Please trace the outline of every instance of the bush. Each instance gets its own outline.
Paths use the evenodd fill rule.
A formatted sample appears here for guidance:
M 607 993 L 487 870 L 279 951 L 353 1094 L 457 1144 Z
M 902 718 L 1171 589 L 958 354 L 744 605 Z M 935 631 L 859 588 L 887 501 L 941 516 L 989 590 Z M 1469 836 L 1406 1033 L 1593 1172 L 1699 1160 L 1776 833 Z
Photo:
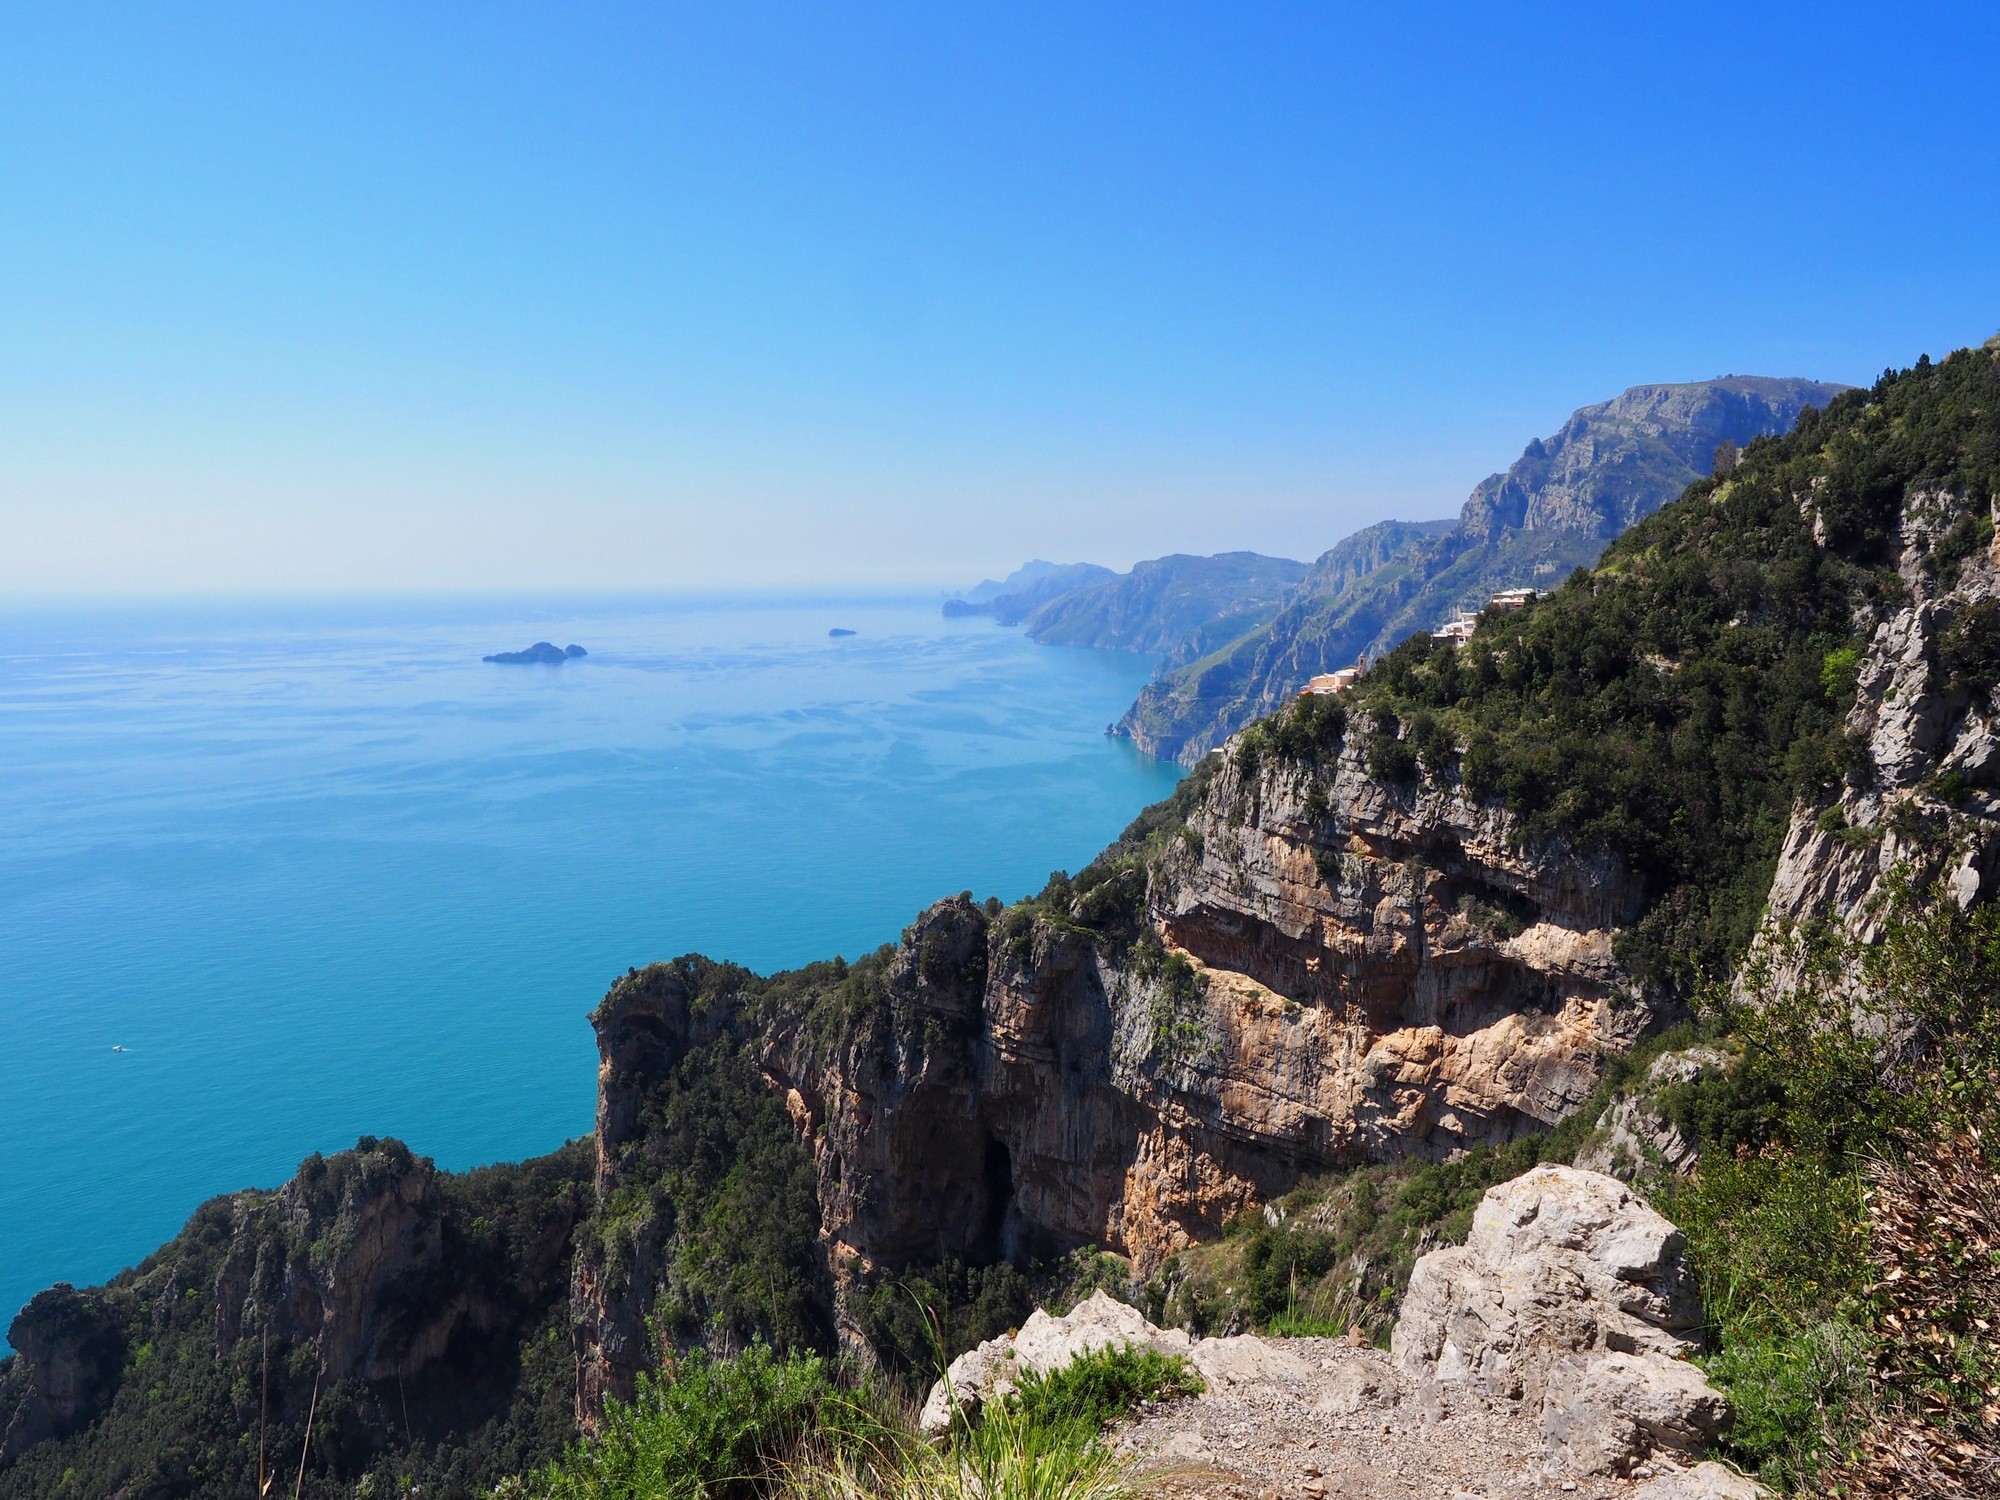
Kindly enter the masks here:
M 1024 1420 L 1046 1429 L 1094 1434 L 1131 1413 L 1141 1402 L 1199 1394 L 1205 1387 L 1184 1358 L 1137 1347 L 1109 1347 L 1092 1351 L 1051 1372 L 1029 1372 L 1022 1378 L 1014 1399 Z
M 870 1289 L 862 1313 L 862 1333 L 892 1375 L 910 1387 L 926 1386 L 934 1379 L 940 1355 L 946 1362 L 968 1349 L 1020 1326 L 1035 1306 L 1026 1277 L 1012 1265 L 973 1266 L 949 1256 L 931 1265 L 914 1267 Z
M 697 1348 L 658 1376 L 642 1375 L 632 1403 L 609 1402 L 598 1439 L 579 1444 L 535 1477 L 532 1492 L 549 1500 L 730 1500 L 765 1493 L 806 1438 L 835 1447 L 864 1445 L 885 1429 L 868 1399 L 839 1391 L 825 1362 L 813 1355 L 780 1356 L 758 1343 L 732 1359 L 712 1360 Z
M 1852 1430 L 1856 1406 L 1866 1396 L 1868 1360 L 1865 1334 L 1845 1319 L 1827 1319 L 1788 1332 L 1769 1332 L 1740 1338 L 1705 1363 L 1708 1375 L 1729 1392 L 1736 1414 L 1727 1445 L 1740 1460 L 1769 1483 L 1794 1491 L 1810 1483 Z
M 1867 1238 L 1862 1225 L 1862 1184 L 1858 1171 L 1833 1165 L 1822 1158 L 1769 1146 L 1762 1154 L 1741 1158 L 1714 1152 L 1694 1179 L 1670 1185 L 1660 1196 L 1660 1208 L 1687 1234 L 1706 1314 L 1725 1351 L 1738 1340 L 1763 1339 L 1839 1313 L 1865 1287 Z
M 1369 775 L 1377 780 L 1392 784 L 1403 785 L 1414 782 L 1420 773 L 1417 752 L 1399 737 L 1400 724 L 1396 714 L 1383 711 L 1377 714 L 1374 728 L 1367 741 L 1366 762 Z
M 1768 1481 L 1789 1490 L 1871 1496 L 1974 1493 L 1951 1487 L 2000 1468 L 2000 1361 L 1990 1332 L 2000 1320 L 2000 1166 L 1984 1148 L 2000 1119 L 2000 907 L 1961 908 L 1938 890 L 1920 888 L 1904 873 L 1891 880 L 1876 942 L 1865 947 L 1835 931 L 1798 932 L 1746 976 L 1754 1004 L 1727 1013 L 1741 1035 L 1745 1058 L 1735 1077 L 1670 1091 L 1670 1113 L 1700 1129 L 1703 1146 L 1699 1176 L 1669 1189 L 1659 1206 L 1686 1231 L 1715 1346 L 1707 1367 L 1739 1409 L 1731 1448 Z

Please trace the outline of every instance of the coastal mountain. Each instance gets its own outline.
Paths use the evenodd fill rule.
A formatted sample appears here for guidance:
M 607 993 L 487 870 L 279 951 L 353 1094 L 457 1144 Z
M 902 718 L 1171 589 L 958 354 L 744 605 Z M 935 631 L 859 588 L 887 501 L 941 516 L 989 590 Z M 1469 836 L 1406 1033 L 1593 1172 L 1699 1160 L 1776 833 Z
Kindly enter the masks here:
M 964 597 L 945 601 L 946 616 L 990 615 L 1003 625 L 1020 625 L 1037 642 L 1127 651 L 1164 652 L 1173 649 L 1203 653 L 1264 623 L 1282 606 L 1308 570 L 1304 563 L 1244 551 L 1206 556 L 1179 554 L 1143 561 L 1122 575 L 1094 565 L 1030 563 L 1002 582 L 986 581 Z
M 1271 618 L 1308 570 L 1304 563 L 1244 551 L 1204 557 L 1180 554 L 1139 562 L 1127 573 L 1082 584 L 1041 605 L 1024 618 L 1025 633 L 1040 643 L 1140 652 L 1163 652 L 1191 641 L 1228 641 Z
M 964 602 L 978 604 L 986 603 L 1002 595 L 1019 592 L 1077 565 L 1062 565 L 1034 558 L 1000 580 L 986 579 L 958 597 Z
M 1118 1262 L 1118 1286 L 1159 1316 L 1230 1334 L 1326 1294 L 1363 1338 L 1385 1334 L 1419 1251 L 1465 1239 L 1482 1190 L 1537 1163 L 1684 1128 L 1703 1162 L 1688 1242 L 1700 1267 L 1770 1246 L 1724 1270 L 1761 1291 L 1712 1370 L 1766 1401 L 1734 1441 L 1788 1464 L 1829 1403 L 1916 1386 L 1894 1366 L 1823 1389 L 1824 1350 L 1945 1350 L 1925 1397 L 1939 1452 L 1980 1451 L 1984 1372 L 1962 1402 L 1946 1378 L 1991 1355 L 1947 1299 L 1908 1346 L 1831 1320 L 1864 1316 L 1870 1262 L 1894 1236 L 1919 1237 L 1921 1212 L 1845 1240 L 1863 1209 L 1859 1173 L 1890 1160 L 1861 1129 L 1903 1097 L 1873 1084 L 1874 1044 L 1794 1067 L 1852 1000 L 1792 1031 L 1721 1035 L 1683 1069 L 1657 1129 L 1626 1095 L 1634 1048 L 1659 1047 L 1719 980 L 1775 973 L 1797 922 L 1897 941 L 1899 901 L 1942 892 L 1943 921 L 1974 920 L 2000 881 L 2000 561 L 2000 351 L 1966 351 L 1837 397 L 1627 530 L 1601 561 L 1457 645 L 1413 635 L 1343 695 L 1295 698 L 1229 740 L 1086 868 L 1013 905 L 947 897 L 877 953 L 766 976 L 690 954 L 619 977 L 596 1010 L 598 1101 L 594 1138 L 538 1162 L 452 1177 L 379 1140 L 306 1166 L 281 1190 L 213 1199 L 173 1243 L 100 1289 L 52 1288 L 21 1314 L 0 1377 L 0 1496 L 254 1493 L 259 1433 L 305 1468 L 303 1495 L 487 1492 L 575 1432 L 598 1432 L 651 1373 L 705 1350 L 842 1349 L 900 1374 L 1023 1325 L 1029 1276 Z M 1985 1033 L 1927 1018 L 1898 1035 L 1891 1086 Z M 1968 1006 L 1992 994 L 1995 951 L 1910 947 Z M 1387 531 L 1347 553 L 1364 580 L 1438 538 Z M 1599 486 L 1590 513 L 1619 526 L 1644 494 Z M 1234 1259 L 1204 1284 L 1205 1251 L 1225 1242 Z M 1920 1257 L 1957 1275 L 1985 1255 Z M 1568 1306 L 1567 1282 L 1527 1299 Z M 1975 1230 L 1984 1207 L 1949 1200 Z
M 1701 383 L 1633 387 L 1615 399 L 1580 410 L 1551 438 L 1534 440 L 1509 470 L 1483 480 L 1443 534 L 1372 528 L 1324 555 L 1271 621 L 1203 654 L 1175 651 L 1161 679 L 1147 686 L 1116 728 L 1150 754 L 1191 764 L 1233 731 L 1276 708 L 1314 676 L 1381 653 L 1416 631 L 1434 629 L 1463 609 L 1479 609 L 1498 590 L 1521 586 L 1548 587 L 1579 567 L 1592 566 L 1612 539 L 1708 473 L 1718 448 L 1727 454 L 1759 438 L 1788 431 L 1806 406 L 1823 407 L 1846 387 L 1807 380 L 1733 376 Z M 1354 543 L 1362 556 L 1377 555 L 1390 538 L 1403 543 L 1357 574 Z
M 1057 565 L 1033 560 L 1000 582 L 985 580 L 965 597 L 946 600 L 942 608 L 946 617 L 990 615 L 1003 625 L 1016 625 L 1041 606 L 1076 589 L 1115 576 L 1110 569 L 1087 563 Z

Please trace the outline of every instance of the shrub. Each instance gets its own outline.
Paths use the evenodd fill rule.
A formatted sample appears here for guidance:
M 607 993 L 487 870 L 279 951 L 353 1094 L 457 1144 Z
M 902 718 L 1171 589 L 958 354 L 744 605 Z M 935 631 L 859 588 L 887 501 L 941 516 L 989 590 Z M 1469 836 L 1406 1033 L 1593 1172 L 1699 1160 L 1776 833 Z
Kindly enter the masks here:
M 1090 1352 L 1051 1372 L 1030 1372 L 1023 1377 L 1014 1398 L 1021 1416 L 1029 1423 L 1054 1430 L 1072 1430 L 1093 1435 L 1112 1422 L 1127 1416 L 1142 1402 L 1201 1393 L 1204 1383 L 1183 1358 L 1139 1347 L 1107 1347 Z
M 1730 1393 L 1736 1417 L 1729 1435 L 1729 1448 L 1765 1481 L 1795 1491 L 1815 1479 L 1829 1452 L 1837 1449 L 1853 1430 L 1855 1409 L 1867 1390 L 1867 1341 L 1862 1331 L 1844 1319 L 1825 1319 L 1783 1332 L 1769 1331 L 1739 1338 L 1705 1364 L 1708 1374 Z
M 633 1402 L 609 1402 L 598 1439 L 576 1445 L 536 1477 L 532 1492 L 549 1500 L 733 1500 L 766 1492 L 807 1437 L 833 1448 L 864 1445 L 887 1430 L 866 1399 L 839 1391 L 825 1362 L 813 1355 L 780 1356 L 758 1343 L 732 1359 L 714 1360 L 694 1349 L 658 1376 L 642 1375 Z
M 862 1314 L 862 1333 L 892 1374 L 910 1386 L 929 1385 L 941 1356 L 946 1362 L 982 1342 L 1021 1325 L 1035 1305 L 1022 1271 L 1004 1262 L 977 1267 L 951 1256 L 930 1265 L 915 1267 L 869 1290 Z
M 1298 764 L 1318 765 L 1337 756 L 1343 744 L 1348 722 L 1346 708 L 1337 697 L 1327 694 L 1307 694 L 1296 699 L 1290 707 L 1279 712 L 1268 722 L 1270 746 L 1279 758 Z
M 1131 1492 L 1130 1461 L 1097 1438 L 1074 1427 L 1051 1428 L 1029 1419 L 1016 1406 L 1001 1405 L 977 1429 L 959 1426 L 944 1445 L 906 1441 L 814 1451 L 788 1470 L 786 1492 L 790 1500 L 1118 1500 Z

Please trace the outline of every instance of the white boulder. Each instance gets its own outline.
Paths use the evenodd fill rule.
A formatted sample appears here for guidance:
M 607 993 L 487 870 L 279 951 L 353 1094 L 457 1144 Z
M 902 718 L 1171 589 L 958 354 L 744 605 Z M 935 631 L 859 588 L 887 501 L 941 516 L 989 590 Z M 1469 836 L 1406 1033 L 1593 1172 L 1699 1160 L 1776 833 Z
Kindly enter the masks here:
M 1218 1389 L 1247 1384 L 1292 1383 L 1315 1378 L 1314 1368 L 1292 1351 L 1250 1334 L 1221 1338 L 1206 1338 L 1194 1344 L 1190 1352 L 1191 1361 L 1209 1388 Z
M 1564 1359 L 1551 1369 L 1543 1399 L 1542 1432 L 1550 1448 L 1559 1452 L 1573 1471 L 1584 1474 L 1627 1474 L 1643 1460 L 1661 1453 L 1696 1459 L 1727 1427 L 1730 1415 L 1727 1401 L 1692 1363 L 1647 1355 L 1598 1352 Z
M 1642 1484 L 1630 1494 L 1629 1500 L 1769 1500 L 1770 1492 L 1750 1479 L 1714 1462 L 1702 1462 L 1690 1468 L 1661 1475 Z
M 1694 1455 L 1728 1427 L 1728 1402 L 1688 1360 L 1700 1315 L 1692 1278 L 1683 1261 L 1684 1236 L 1627 1186 L 1598 1173 L 1545 1165 L 1487 1191 L 1465 1244 L 1424 1255 L 1414 1269 L 1391 1345 L 1396 1364 L 1420 1381 L 1434 1404 L 1453 1386 L 1540 1407 L 1545 1440 L 1579 1472 L 1626 1474 L 1652 1454 Z
M 1193 1340 L 1182 1330 L 1155 1327 L 1138 1311 L 1099 1290 L 1062 1318 L 1036 1309 L 1017 1333 L 988 1341 L 951 1362 L 945 1378 L 932 1387 L 920 1418 L 921 1430 L 934 1434 L 949 1429 L 954 1408 L 975 1419 L 986 1402 L 1012 1393 L 1025 1372 L 1049 1373 L 1088 1353 L 1107 1347 L 1139 1347 L 1186 1358 L 1211 1390 L 1270 1383 L 1296 1386 L 1317 1381 L 1319 1373 L 1306 1361 L 1279 1344 L 1250 1335 Z

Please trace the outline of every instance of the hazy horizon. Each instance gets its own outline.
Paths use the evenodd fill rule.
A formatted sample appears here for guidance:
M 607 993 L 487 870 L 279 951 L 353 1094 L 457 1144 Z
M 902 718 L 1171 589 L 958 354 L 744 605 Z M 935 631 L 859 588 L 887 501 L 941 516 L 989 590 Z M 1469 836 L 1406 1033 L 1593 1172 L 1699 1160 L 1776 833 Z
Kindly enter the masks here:
M 750 588 L 964 588 L 1034 557 L 1102 562 L 1243 549 L 1307 559 L 1374 520 L 1438 518 L 1572 412 L 1633 385 L 1750 373 L 1867 383 L 1884 367 L 1982 340 L 2000 325 L 1992 252 L 2000 217 L 1991 77 L 2000 33 L 1972 6 L 1824 7 L 1807 18 L 1701 6 L 1634 15 L 1570 6 L 1519 19 L 1476 8 L 1234 11 L 600 6 L 559 12 L 367 5 L 284 13 L 228 4 L 195 11 L 15 7 L 0 30 L 0 591 L 13 598 Z

